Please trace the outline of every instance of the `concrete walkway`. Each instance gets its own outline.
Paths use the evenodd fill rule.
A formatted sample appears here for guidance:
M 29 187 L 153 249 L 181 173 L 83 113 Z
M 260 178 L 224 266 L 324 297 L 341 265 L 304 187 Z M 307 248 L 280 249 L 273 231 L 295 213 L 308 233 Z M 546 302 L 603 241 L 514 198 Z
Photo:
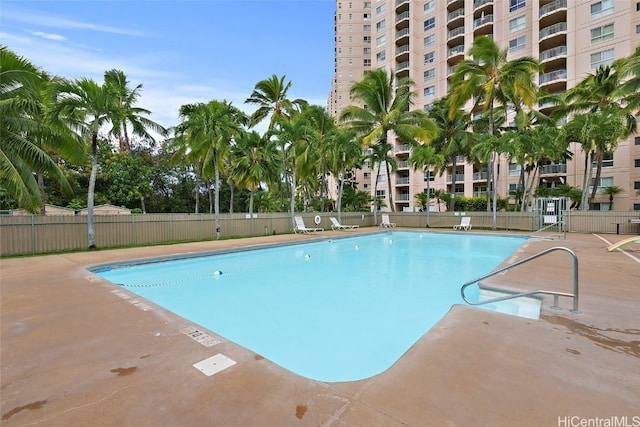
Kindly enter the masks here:
M 300 377 L 210 331 L 203 332 L 222 342 L 209 348 L 183 332 L 194 324 L 89 273 L 86 267 L 102 263 L 336 236 L 346 232 L 325 232 L 315 236 L 292 235 L 7 259 L 0 260 L 1 335 L 0 422 L 2 426 L 347 426 L 570 426 L 581 420 L 618 419 L 640 423 L 640 252 L 634 252 L 640 245 L 626 246 L 627 252 L 606 252 L 606 246 L 627 236 L 569 234 L 566 240 L 529 240 L 507 261 L 512 262 L 553 246 L 569 247 L 579 256 L 581 314 L 548 309 L 552 299 L 545 299 L 540 320 L 529 320 L 457 304 L 396 363 L 384 373 L 365 380 L 342 383 L 323 383 Z M 571 282 L 570 257 L 562 252 L 535 260 L 492 279 L 490 283 L 520 289 L 551 289 L 570 292 Z M 226 355 L 238 363 L 214 376 L 206 376 L 191 365 L 219 353 Z M 570 309 L 571 299 L 561 298 L 560 305 Z

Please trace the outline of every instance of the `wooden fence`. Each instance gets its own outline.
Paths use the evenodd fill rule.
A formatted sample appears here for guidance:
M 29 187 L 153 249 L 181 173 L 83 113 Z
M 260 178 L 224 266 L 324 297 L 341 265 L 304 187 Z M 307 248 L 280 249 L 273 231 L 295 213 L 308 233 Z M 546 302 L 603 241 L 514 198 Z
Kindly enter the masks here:
M 94 219 L 97 246 L 101 248 L 148 245 L 177 242 L 212 240 L 216 238 L 214 214 L 145 214 L 141 215 L 96 215 Z M 86 216 L 54 216 L 29 215 L 25 216 L 0 216 L 0 256 L 49 253 L 84 249 L 88 246 Z M 634 234 L 640 232 L 640 224 L 630 223 L 630 219 L 640 217 L 639 212 L 591 211 L 566 211 L 562 213 L 563 228 L 569 232 L 581 232 Z M 221 236 L 228 238 L 290 233 L 294 230 L 288 213 L 265 214 L 259 213 L 249 219 L 247 214 L 220 214 Z M 544 227 L 541 215 L 529 212 L 498 212 L 497 216 L 497 229 L 532 232 Z M 396 223 L 398 227 L 425 228 L 427 223 L 427 213 L 402 212 L 389 214 L 391 221 Z M 463 213 L 442 212 L 429 212 L 429 227 L 450 229 L 459 222 Z M 347 224 L 356 224 L 362 227 L 375 226 L 374 213 L 348 213 L 342 214 L 342 223 Z M 492 214 L 485 212 L 468 212 L 463 214 L 470 216 L 473 229 L 492 229 Z M 319 227 L 330 229 L 330 217 L 337 213 L 301 213 L 307 226 L 313 226 L 316 215 L 320 217 Z

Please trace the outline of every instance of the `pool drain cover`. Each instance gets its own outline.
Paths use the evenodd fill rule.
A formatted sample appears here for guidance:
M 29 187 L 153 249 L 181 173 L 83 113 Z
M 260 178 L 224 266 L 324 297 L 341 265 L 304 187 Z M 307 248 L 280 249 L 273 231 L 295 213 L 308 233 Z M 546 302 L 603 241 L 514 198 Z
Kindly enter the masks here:
M 222 371 L 236 364 L 235 361 L 220 353 L 219 353 L 209 358 L 192 365 L 206 375 L 210 376 Z

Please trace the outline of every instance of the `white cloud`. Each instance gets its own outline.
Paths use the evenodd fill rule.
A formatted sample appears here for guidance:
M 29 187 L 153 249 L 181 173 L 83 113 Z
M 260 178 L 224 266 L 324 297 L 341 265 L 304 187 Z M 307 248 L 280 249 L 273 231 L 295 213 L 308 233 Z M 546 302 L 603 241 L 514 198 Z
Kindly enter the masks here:
M 54 28 L 74 30 L 86 30 L 116 34 L 134 36 L 148 36 L 143 32 L 124 28 L 120 28 L 80 21 L 72 19 L 43 14 L 29 10 L 16 9 L 4 6 L 3 13 L 3 20 L 16 22 L 27 23 L 31 26 L 40 26 L 50 28 Z
M 45 39 L 57 41 L 64 41 L 68 39 L 64 36 L 58 34 L 41 32 L 42 31 L 27 31 L 31 34 Z

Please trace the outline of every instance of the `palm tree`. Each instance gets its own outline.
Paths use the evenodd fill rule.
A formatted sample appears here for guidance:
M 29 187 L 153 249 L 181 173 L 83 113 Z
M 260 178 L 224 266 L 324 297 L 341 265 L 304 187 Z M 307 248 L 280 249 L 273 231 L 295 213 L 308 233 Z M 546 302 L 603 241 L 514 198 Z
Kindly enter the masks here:
M 275 181 L 277 174 L 276 159 L 278 154 L 275 142 L 269 138 L 269 134 L 261 135 L 257 131 L 241 132 L 235 139 L 235 144 L 231 148 L 232 175 L 240 188 L 245 188 L 250 191 L 249 214 L 253 214 L 254 200 L 254 195 L 261 187 L 263 183 L 267 184 Z
M 351 105 L 346 107 L 340 115 L 340 119 L 357 132 L 366 147 L 377 145 L 384 145 L 390 147 L 389 140 L 390 132 L 394 133 L 397 138 L 408 144 L 428 143 L 438 132 L 436 125 L 429 119 L 423 110 L 410 110 L 416 93 L 412 91 L 413 81 L 408 78 L 401 78 L 396 81 L 394 72 L 389 73 L 384 69 L 365 71 L 363 79 L 352 86 L 350 92 L 353 99 L 361 101 L 365 107 Z M 395 211 L 392 194 L 390 162 L 386 162 L 386 166 L 389 195 L 389 204 L 392 212 Z
M 133 90 L 129 86 L 129 82 L 124 72 L 115 68 L 105 72 L 104 79 L 105 83 L 113 93 L 117 107 L 115 111 L 111 114 L 111 119 L 113 126 L 112 131 L 119 140 L 119 147 L 121 152 L 129 152 L 131 149 L 128 130 L 128 125 L 131 125 L 133 134 L 154 141 L 156 139 L 148 132 L 148 128 L 161 136 L 165 136 L 167 132 L 165 128 L 154 121 L 145 116 L 151 115 L 151 111 L 135 106 L 138 100 L 142 89 L 142 84 L 137 85 Z
M 242 112 L 227 101 L 218 101 L 214 100 L 207 103 L 190 104 L 184 105 L 180 108 L 181 123 L 176 127 L 176 134 L 183 137 L 190 148 L 202 161 L 204 176 L 213 172 L 214 182 L 214 213 L 217 240 L 221 238 L 220 216 L 220 175 L 225 166 L 225 156 L 229 149 L 231 142 L 241 131 L 242 125 L 248 123 L 248 119 Z
M 384 144 L 377 144 L 368 148 L 365 158 L 369 160 L 372 166 L 376 171 L 374 183 L 374 189 L 373 193 L 375 206 L 374 207 L 374 222 L 377 223 L 377 211 L 381 208 L 386 206 L 386 204 L 377 202 L 379 199 L 377 195 L 377 187 L 379 180 L 380 172 L 382 164 L 390 163 L 392 167 L 395 166 L 395 159 L 391 156 L 389 154 L 392 148 L 390 144 L 386 143 Z M 390 187 L 388 191 L 391 191 Z
M 422 145 L 415 148 L 407 161 L 413 166 L 415 170 L 419 168 L 423 168 L 427 184 L 426 193 L 416 193 L 416 199 L 424 194 L 426 199 L 426 203 L 423 207 L 426 211 L 426 227 L 429 227 L 430 204 L 430 200 L 432 196 L 430 189 L 430 183 L 431 169 L 433 168 L 434 172 L 444 170 L 445 160 L 445 156 L 436 152 L 433 146 Z M 420 201 L 422 204 L 422 197 Z
M 606 186 L 601 189 L 601 193 L 609 195 L 609 199 L 610 205 L 609 209 L 613 211 L 613 205 L 614 195 L 621 193 L 624 191 L 621 187 L 613 185 L 609 186 Z
M 427 114 L 435 123 L 441 131 L 434 139 L 432 143 L 436 151 L 442 155 L 445 163 L 452 165 L 452 191 L 455 191 L 456 183 L 456 174 L 458 156 L 470 156 L 471 149 L 475 141 L 474 133 L 468 131 L 471 125 L 470 115 L 461 108 L 455 109 L 450 109 L 450 101 L 447 96 L 436 101 Z M 449 210 L 453 210 L 453 205 L 451 205 Z M 442 173 L 445 169 L 440 169 Z
M 523 105 L 530 107 L 536 102 L 538 90 L 534 80 L 535 74 L 541 71 L 541 67 L 538 61 L 532 57 L 526 56 L 509 61 L 507 59 L 508 50 L 499 48 L 497 44 L 490 38 L 486 36 L 475 38 L 468 54 L 472 59 L 465 59 L 457 65 L 451 80 L 450 102 L 452 111 L 466 104 L 470 99 L 475 98 L 473 108 L 481 107 L 486 114 L 488 123 L 487 134 L 493 136 L 495 119 L 494 110 L 496 104 L 503 106 L 506 112 L 507 103 L 517 97 Z M 496 229 L 497 193 L 497 180 L 495 175 L 496 153 L 492 153 L 490 157 L 489 173 L 492 190 L 493 208 L 493 229 Z
M 347 171 L 353 169 L 361 163 L 363 156 L 362 146 L 359 140 L 355 138 L 355 134 L 352 130 L 343 128 L 336 128 L 332 133 L 329 140 L 328 158 L 329 166 L 329 170 L 334 176 L 338 177 L 339 185 L 337 202 L 338 216 L 338 220 L 342 221 L 341 213 L 342 211 L 342 199 L 344 192 L 344 185 L 346 178 Z
M 601 175 L 603 154 L 615 150 L 619 141 L 628 137 L 637 131 L 637 120 L 631 106 L 637 105 L 638 89 L 634 92 L 630 91 L 630 86 L 623 86 L 624 79 L 629 75 L 629 59 L 620 59 L 610 65 L 598 67 L 595 73 L 589 75 L 565 93 L 564 106 L 560 111 L 564 114 L 592 114 L 601 113 L 602 124 L 606 126 L 604 122 L 621 121 L 623 126 L 616 125 L 608 131 L 604 128 L 597 139 L 593 139 L 594 144 L 590 147 L 593 158 L 596 163 L 596 170 L 595 183 L 599 182 Z M 591 199 L 595 199 L 597 184 L 592 187 Z M 584 196 L 582 209 L 587 208 Z
M 91 170 L 88 189 L 87 204 L 88 246 L 91 250 L 96 248 L 93 211 L 95 186 L 98 164 L 98 134 L 102 127 L 110 123 L 110 117 L 117 111 L 118 105 L 109 86 L 105 84 L 101 85 L 90 79 L 83 78 L 74 80 L 58 80 L 53 87 L 53 104 L 51 113 L 54 120 L 61 120 L 78 128 L 85 135 L 90 135 L 91 159 Z
M 20 207 L 32 213 L 43 212 L 45 202 L 43 176 L 45 173 L 58 183 L 63 193 L 70 194 L 72 190 L 62 171 L 44 148 L 51 150 L 68 159 L 79 161 L 84 153 L 82 145 L 78 143 L 78 138 L 66 127 L 51 119 L 48 114 L 49 105 L 46 92 L 52 79 L 28 61 L 5 47 L 0 47 L 0 141 L 0 180 L 2 188 L 16 198 Z
M 315 141 L 313 146 L 318 152 L 319 157 L 320 181 L 320 189 L 321 211 L 324 212 L 325 202 L 325 198 L 328 193 L 327 181 L 328 169 L 327 163 L 330 155 L 330 140 L 336 127 L 335 119 L 329 115 L 324 107 L 315 105 L 311 105 L 304 108 L 304 113 L 311 123 L 314 131 L 314 137 Z

